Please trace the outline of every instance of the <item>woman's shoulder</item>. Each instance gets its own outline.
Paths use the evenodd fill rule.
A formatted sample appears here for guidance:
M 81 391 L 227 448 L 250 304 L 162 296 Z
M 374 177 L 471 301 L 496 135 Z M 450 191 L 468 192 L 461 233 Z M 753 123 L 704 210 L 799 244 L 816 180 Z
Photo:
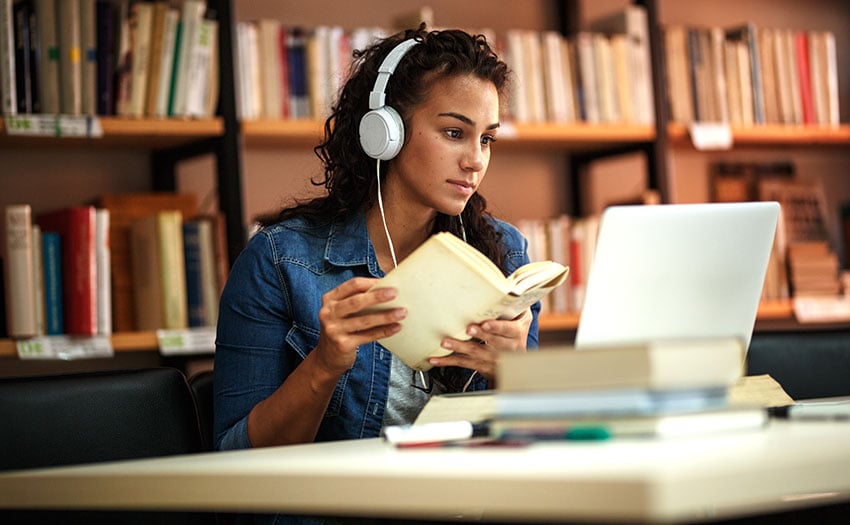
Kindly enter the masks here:
M 261 250 L 270 250 L 278 256 L 284 252 L 291 255 L 295 255 L 299 253 L 309 254 L 322 253 L 324 246 L 328 240 L 332 226 L 328 224 L 324 224 L 301 217 L 292 217 L 263 227 L 254 234 L 248 244 L 249 248 Z

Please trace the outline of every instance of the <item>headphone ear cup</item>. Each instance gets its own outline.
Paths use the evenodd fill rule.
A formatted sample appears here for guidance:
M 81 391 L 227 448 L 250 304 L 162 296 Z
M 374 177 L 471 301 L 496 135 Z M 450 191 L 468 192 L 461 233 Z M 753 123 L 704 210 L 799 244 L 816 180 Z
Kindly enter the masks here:
M 402 119 L 396 110 L 389 106 L 385 106 L 370 111 L 362 117 L 359 127 L 360 145 L 369 157 L 386 161 L 396 157 L 404 143 L 404 127 Z

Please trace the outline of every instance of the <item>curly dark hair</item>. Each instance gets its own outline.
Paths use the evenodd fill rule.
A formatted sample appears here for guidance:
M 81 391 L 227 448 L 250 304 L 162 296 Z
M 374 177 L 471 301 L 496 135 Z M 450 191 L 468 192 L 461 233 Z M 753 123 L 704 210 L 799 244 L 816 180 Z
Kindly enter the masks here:
M 311 183 L 327 188 L 326 195 L 295 204 L 274 215 L 258 219 L 263 227 L 298 215 L 320 223 L 331 223 L 344 220 L 356 213 L 368 210 L 377 204 L 377 183 L 374 173 L 375 160 L 367 156 L 361 147 L 359 139 L 359 122 L 369 108 L 368 98 L 377 77 L 379 65 L 392 49 L 405 40 L 415 38 L 421 42 L 409 50 L 395 70 L 386 87 L 386 104 L 393 107 L 407 124 L 413 109 L 425 100 L 432 86 L 438 81 L 448 77 L 472 75 L 493 83 L 504 106 L 508 91 L 509 69 L 497 56 L 483 35 L 473 35 L 460 30 L 427 31 L 424 24 L 415 30 L 406 30 L 379 41 L 364 50 L 355 51 L 352 70 L 324 126 L 324 141 L 313 149 L 324 165 L 324 177 Z M 477 191 L 469 200 L 461 216 L 467 241 L 503 269 L 504 254 L 500 234 L 489 221 L 486 200 Z M 430 369 L 430 376 L 447 391 L 460 391 L 470 377 L 470 370 L 454 367 Z M 431 232 L 449 231 L 461 237 L 460 222 L 455 218 L 438 212 Z M 385 176 L 387 163 L 381 163 L 381 177 Z
M 374 160 L 364 153 L 359 143 L 359 121 L 368 110 L 368 97 L 377 77 L 377 69 L 388 53 L 404 40 L 415 38 L 422 43 L 409 50 L 395 70 L 386 89 L 386 104 L 393 106 L 406 123 L 413 108 L 422 103 L 435 82 L 447 77 L 471 75 L 492 82 L 503 102 L 507 96 L 509 72 L 507 65 L 499 59 L 483 35 L 472 35 L 460 30 L 426 31 L 424 24 L 417 29 L 403 31 L 381 40 L 366 49 L 355 51 L 352 70 L 324 126 L 324 141 L 313 149 L 324 166 L 324 177 L 311 183 L 326 188 L 327 194 L 289 207 L 276 214 L 259 218 L 260 225 L 266 226 L 294 216 L 302 216 L 318 222 L 332 223 L 369 209 L 377 203 L 377 182 L 374 176 Z M 485 218 L 489 215 L 485 198 L 476 191 L 461 214 L 467 241 L 502 268 L 503 257 L 500 235 Z M 433 232 L 448 231 L 460 235 L 459 221 L 439 212 L 433 226 Z M 386 163 L 382 163 L 382 177 L 386 172 Z

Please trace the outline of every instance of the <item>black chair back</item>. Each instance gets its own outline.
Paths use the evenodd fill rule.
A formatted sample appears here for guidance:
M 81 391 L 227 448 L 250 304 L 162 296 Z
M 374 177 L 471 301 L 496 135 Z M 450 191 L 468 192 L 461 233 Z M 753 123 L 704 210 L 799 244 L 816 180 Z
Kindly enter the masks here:
M 203 443 L 192 393 L 183 374 L 174 368 L 137 369 L 39 377 L 0 379 L 0 470 L 19 469 L 170 455 L 203 451 Z

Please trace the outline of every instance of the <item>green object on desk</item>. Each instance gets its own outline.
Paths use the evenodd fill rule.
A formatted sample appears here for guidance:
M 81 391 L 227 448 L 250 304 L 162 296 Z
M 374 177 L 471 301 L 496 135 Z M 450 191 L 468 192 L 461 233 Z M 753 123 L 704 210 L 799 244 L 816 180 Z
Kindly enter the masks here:
M 611 438 L 611 433 L 606 428 L 597 426 L 592 426 L 580 427 L 574 427 L 569 429 L 564 436 L 566 440 L 585 441 L 597 441 L 606 440 Z

